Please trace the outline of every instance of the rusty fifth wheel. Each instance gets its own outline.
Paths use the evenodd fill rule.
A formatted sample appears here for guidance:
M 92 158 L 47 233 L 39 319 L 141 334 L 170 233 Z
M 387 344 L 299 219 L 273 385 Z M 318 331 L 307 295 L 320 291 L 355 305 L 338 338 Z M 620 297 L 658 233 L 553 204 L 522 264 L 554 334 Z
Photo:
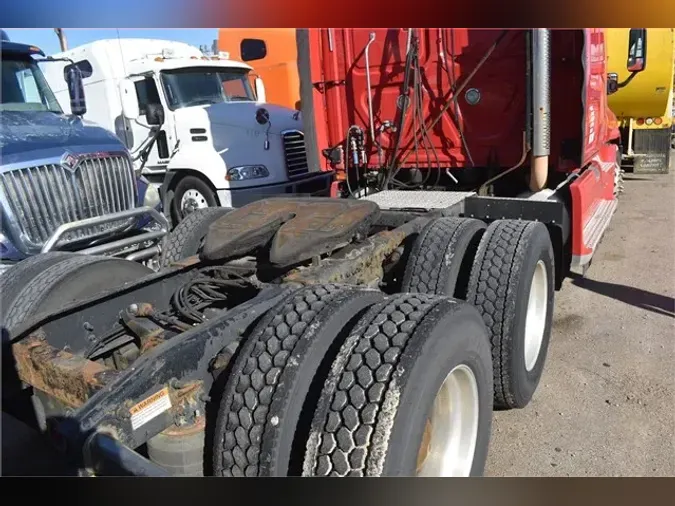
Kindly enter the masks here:
M 473 476 L 482 474 L 486 458 L 492 418 L 492 363 L 486 329 L 477 311 L 466 304 L 452 299 L 422 294 L 401 294 L 393 296 L 374 306 L 362 317 L 345 342 L 332 365 L 315 411 L 305 453 L 303 471 L 304 476 Z

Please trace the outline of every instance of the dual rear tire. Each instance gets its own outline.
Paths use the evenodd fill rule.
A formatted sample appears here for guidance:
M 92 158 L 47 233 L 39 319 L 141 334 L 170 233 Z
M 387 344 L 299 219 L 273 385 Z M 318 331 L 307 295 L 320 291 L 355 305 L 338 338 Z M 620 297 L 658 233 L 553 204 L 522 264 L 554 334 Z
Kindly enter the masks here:
M 423 230 L 413 247 L 403 280 L 403 291 L 453 296 L 467 301 L 478 309 L 489 331 L 494 367 L 494 407 L 498 409 L 523 408 L 529 404 L 541 378 L 550 340 L 554 293 L 554 260 L 553 249 L 547 227 L 539 222 L 512 220 L 496 220 L 486 227 L 480 220 L 453 217 L 434 220 Z
M 468 305 L 448 298 L 418 294 L 403 294 L 387 297 L 378 292 L 331 285 L 320 285 L 300 289 L 267 315 L 241 346 L 227 380 L 216 420 L 213 469 L 219 476 L 461 476 L 480 475 L 484 468 L 490 434 L 492 405 L 492 364 L 486 330 L 478 312 Z

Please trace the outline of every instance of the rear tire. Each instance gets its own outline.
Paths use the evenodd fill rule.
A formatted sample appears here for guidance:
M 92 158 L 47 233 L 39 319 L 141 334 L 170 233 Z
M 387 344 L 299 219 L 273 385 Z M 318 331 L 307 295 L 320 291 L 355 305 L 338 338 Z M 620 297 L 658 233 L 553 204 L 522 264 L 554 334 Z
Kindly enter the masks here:
M 32 279 L 24 278 L 25 283 L 12 302 L 6 309 L 3 326 L 10 330 L 28 322 L 32 316 L 36 316 L 42 313 L 57 310 L 78 300 L 82 300 L 153 273 L 151 269 L 139 263 L 121 259 L 102 256 L 74 255 L 59 261 L 35 274 Z
M 478 312 L 469 305 L 452 299 L 421 294 L 398 294 L 371 308 L 349 335 L 333 364 L 314 415 L 305 456 L 303 475 L 310 476 L 477 476 L 484 472 L 492 421 L 492 366 L 487 332 Z M 446 393 L 460 391 L 464 393 L 448 400 Z M 453 383 L 464 387 L 452 388 Z
M 220 476 L 277 476 L 298 475 L 301 471 L 304 446 L 308 436 L 312 413 L 320 393 L 324 378 L 353 320 L 357 318 L 371 305 L 382 300 L 382 294 L 376 291 L 351 289 L 334 285 L 315 285 L 297 291 L 268 313 L 244 343 L 226 383 L 216 423 L 214 449 L 214 473 Z
M 478 308 L 490 332 L 494 367 L 494 406 L 499 409 L 523 408 L 529 403 L 541 378 L 549 344 L 553 311 L 555 277 L 553 249 L 547 227 L 539 222 L 511 220 L 497 220 L 490 225 L 484 235 L 478 248 L 469 283 L 467 301 Z
M 213 208 L 200 209 L 190 214 L 175 227 L 167 236 L 163 245 L 160 260 L 160 266 L 164 267 L 199 253 L 205 237 L 211 224 L 221 217 L 230 212 L 230 208 L 215 207 Z
M 47 252 L 49 253 L 40 254 L 33 256 L 19 262 L 0 275 L 0 321 L 4 327 L 7 311 L 14 301 L 22 288 L 38 274 L 53 265 L 68 258 L 76 255 L 75 253 L 61 252 Z
M 434 220 L 423 229 L 412 248 L 403 279 L 401 292 L 413 292 L 443 295 L 464 299 L 473 260 L 480 239 L 486 228 L 485 224 L 479 220 L 467 218 L 446 217 Z

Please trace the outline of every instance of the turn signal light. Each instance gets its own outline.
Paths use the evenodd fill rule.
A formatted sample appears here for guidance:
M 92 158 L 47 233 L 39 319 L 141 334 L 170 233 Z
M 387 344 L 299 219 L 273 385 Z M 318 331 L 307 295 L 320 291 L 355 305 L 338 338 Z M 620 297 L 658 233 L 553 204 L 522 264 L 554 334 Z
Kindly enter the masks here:
M 654 124 L 657 125 L 661 125 L 663 121 L 662 118 L 655 118 L 654 120 Z

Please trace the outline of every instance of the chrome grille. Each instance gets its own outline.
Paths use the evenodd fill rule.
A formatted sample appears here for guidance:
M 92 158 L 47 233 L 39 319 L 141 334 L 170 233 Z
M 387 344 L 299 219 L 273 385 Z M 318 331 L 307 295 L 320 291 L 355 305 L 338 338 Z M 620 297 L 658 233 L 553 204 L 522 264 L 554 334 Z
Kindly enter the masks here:
M 289 177 L 293 177 L 307 173 L 309 170 L 305 145 L 304 140 L 304 134 L 299 131 L 288 131 L 283 134 L 283 139 L 285 158 L 287 170 Z
M 89 156 L 81 159 L 73 172 L 59 164 L 50 164 L 13 170 L 0 174 L 0 185 L 12 214 L 26 241 L 33 246 L 43 245 L 60 225 L 71 222 L 100 216 L 135 208 L 138 190 L 130 160 L 124 155 L 109 156 Z M 63 235 L 60 245 L 91 238 L 125 227 L 132 222 L 132 218 L 120 221 L 74 230 Z

